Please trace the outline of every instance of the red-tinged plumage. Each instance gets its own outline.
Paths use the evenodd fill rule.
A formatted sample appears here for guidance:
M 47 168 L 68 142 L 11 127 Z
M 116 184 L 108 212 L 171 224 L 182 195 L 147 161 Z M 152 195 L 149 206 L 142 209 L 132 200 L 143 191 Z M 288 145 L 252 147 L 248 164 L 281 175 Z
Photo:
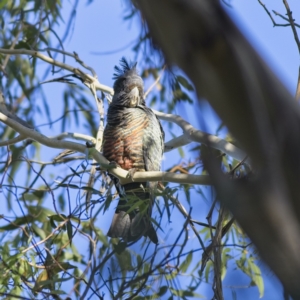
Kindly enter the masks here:
M 113 100 L 108 110 L 107 119 L 107 125 L 104 132 L 103 154 L 109 161 L 117 163 L 120 167 L 126 170 L 145 171 L 159 171 L 163 154 L 164 134 L 159 121 L 151 109 L 145 106 L 143 95 L 143 81 L 136 71 L 135 66 L 130 66 L 124 58 L 121 62 L 123 69 L 116 67 L 117 74 L 115 75 L 114 94 Z M 113 178 L 115 182 L 120 198 L 108 235 L 112 237 L 120 237 L 127 241 L 137 240 L 143 235 L 148 236 L 154 243 L 158 243 L 157 236 L 150 219 L 153 205 L 155 198 L 154 193 L 158 182 L 131 183 L 121 186 L 116 178 Z M 128 213 L 128 211 L 138 200 L 142 200 L 139 205 Z

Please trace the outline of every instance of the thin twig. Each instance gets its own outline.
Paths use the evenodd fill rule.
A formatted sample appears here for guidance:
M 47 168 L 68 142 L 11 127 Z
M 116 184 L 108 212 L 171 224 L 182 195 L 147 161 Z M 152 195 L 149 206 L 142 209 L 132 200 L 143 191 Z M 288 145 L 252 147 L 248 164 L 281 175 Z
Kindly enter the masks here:
M 12 155 L 10 150 L 8 147 L 7 151 L 8 149 L 7 154 L 7 158 L 3 172 L 3 174 L 2 178 L 0 182 L 0 188 L 1 190 L 4 180 L 5 177 L 9 167 L 12 161 Z
M 283 3 L 286 9 L 287 14 L 288 18 L 279 13 L 274 10 L 272 11 L 275 15 L 280 17 L 288 23 L 284 24 L 280 24 L 276 23 L 271 14 L 264 3 L 263 4 L 261 0 L 257 0 L 264 9 L 270 18 L 272 22 L 274 27 L 277 26 L 281 26 L 286 27 L 291 26 L 293 34 L 298 50 L 299 54 L 300 54 L 300 42 L 296 27 L 300 28 L 300 25 L 296 23 L 292 16 L 292 11 L 291 11 L 287 0 L 283 0 Z M 299 68 L 297 84 L 295 96 L 295 99 L 298 101 L 300 98 L 300 68 Z
M 144 98 L 147 98 L 148 95 L 154 87 L 160 80 L 164 72 L 166 66 L 165 65 L 162 69 L 161 73 L 160 74 L 153 83 L 148 89 L 145 93 L 144 96 Z
M 299 66 L 298 77 L 297 84 L 296 93 L 295 97 L 298 102 L 300 99 L 300 68 Z
M 202 248 L 205 249 L 204 243 L 203 242 L 198 232 L 194 226 L 194 223 L 196 223 L 202 226 L 209 227 L 209 225 L 205 223 L 199 222 L 191 219 L 191 218 L 190 214 L 188 214 L 185 208 L 180 202 L 177 198 L 169 194 L 167 196 L 175 205 L 184 217 L 188 220 L 189 224 L 197 237 Z M 159 184 L 159 188 L 162 193 L 164 193 L 166 189 L 165 188 L 160 182 Z
M 59 230 L 63 227 L 65 226 L 65 225 L 69 220 L 70 219 L 66 219 L 56 227 L 47 237 L 42 240 L 41 240 L 35 244 L 23 250 L 22 249 L 22 253 L 25 253 L 30 250 L 44 243 L 55 234 L 55 232 Z
M 15 46 L 19 38 L 20 33 L 23 31 L 23 24 L 21 23 L 20 27 L 11 45 L 10 50 L 12 50 Z M 7 64 L 11 55 L 9 53 L 5 58 L 3 64 L 1 65 L 1 69 L 4 73 L 4 74 L 6 73 L 5 70 Z
M 202 256 L 202 262 L 200 270 L 201 275 L 202 274 L 209 259 L 210 259 L 210 255 L 213 249 L 213 247 L 215 247 L 217 246 L 212 243 L 214 242 L 211 242 L 205 249 L 205 251 Z M 231 218 L 228 222 L 222 229 L 222 238 L 225 236 L 231 227 L 235 220 L 234 218 Z M 246 246 L 245 247 L 246 249 Z
M 299 54 L 300 54 L 300 42 L 296 27 L 300 27 L 299 25 L 295 23 L 295 21 L 292 16 L 292 11 L 291 11 L 287 0 L 283 0 L 287 13 L 288 18 L 292 28 L 293 34 L 296 44 L 297 45 Z M 295 97 L 297 101 L 300 97 L 300 69 L 299 69 L 297 85 L 296 90 Z
M 96 90 L 100 90 L 106 93 L 113 94 L 113 89 L 107 86 L 100 84 L 100 83 L 97 78 L 85 73 L 81 70 L 80 69 L 58 61 L 51 58 L 51 57 L 44 55 L 37 51 L 24 49 L 6 49 L 0 48 L 0 53 L 7 54 L 15 55 L 19 55 L 21 54 L 39 58 L 44 61 L 54 66 L 56 66 L 62 68 L 71 72 L 82 78 L 84 84 L 90 88 L 91 84 L 92 85 L 94 86 Z
M 292 11 L 291 11 L 287 0 L 283 0 L 283 2 L 285 6 L 287 13 L 287 14 L 293 33 L 296 44 L 297 45 L 299 54 L 300 54 L 300 43 L 298 35 L 296 28 L 297 24 L 293 21 L 295 21 L 292 16 Z M 298 26 L 300 27 L 299 24 Z
M 216 228 L 215 234 L 212 239 L 212 245 L 214 256 L 214 280 L 213 285 L 214 295 L 214 299 L 219 300 L 223 300 L 222 281 L 221 275 L 222 269 L 222 248 L 221 246 L 217 247 L 214 245 L 221 245 L 222 233 L 222 225 L 224 218 L 225 211 L 223 207 L 220 208 L 219 216 Z
M 232 144 L 214 135 L 212 135 L 196 129 L 190 123 L 186 121 L 178 115 L 168 114 L 153 110 L 153 111 L 161 120 L 165 120 L 176 124 L 181 127 L 182 130 L 186 139 L 207 145 L 211 147 L 219 150 L 236 159 L 236 160 L 243 161 L 246 155 L 243 151 Z M 170 145 L 171 141 L 166 144 L 170 151 Z M 246 164 L 250 164 L 249 157 L 245 162 Z
M 26 137 L 22 135 L 18 135 L 17 137 L 7 140 L 3 141 L 0 141 L 0 147 L 2 146 L 6 146 L 15 144 L 26 139 Z
M 38 21 L 39 25 L 37 31 L 36 35 L 35 33 L 35 38 L 31 46 L 33 48 L 34 48 L 38 41 L 38 39 L 40 35 L 43 22 L 43 11 L 45 6 L 45 2 L 47 1 L 44 0 L 42 1 L 41 2 L 39 18 L 39 23 Z
M 79 56 L 76 52 L 73 52 L 73 53 L 58 49 L 50 47 L 46 47 L 48 48 L 41 49 L 37 49 L 37 51 L 42 52 L 47 52 L 51 51 L 59 53 L 70 57 L 74 58 L 76 62 L 80 64 L 81 66 L 90 71 L 95 78 L 97 78 L 97 75 L 94 69 L 91 67 L 85 64 L 84 61 L 81 60 Z
M 272 22 L 274 27 L 277 26 L 282 27 L 286 27 L 291 25 L 289 24 L 280 24 L 276 23 L 270 12 L 267 8 L 265 4 L 260 0 L 258 0 L 259 3 L 264 9 L 268 15 Z M 273 12 L 276 14 L 274 11 Z
M 102 147 L 103 138 L 104 126 L 104 104 L 102 99 L 98 98 L 97 99 L 96 103 L 97 105 L 100 120 L 97 133 L 95 148 L 99 153 Z M 94 159 L 93 161 L 87 186 L 89 187 L 93 187 L 95 180 L 96 168 L 95 164 L 96 162 Z M 88 209 L 92 195 L 92 191 L 87 191 L 86 196 L 86 210 Z
M 273 13 L 277 16 L 278 16 L 284 20 L 288 22 L 288 23 L 285 24 L 285 28 L 286 27 L 292 26 L 291 25 L 288 18 L 277 12 L 278 11 L 273 10 Z M 295 23 L 295 26 L 300 28 L 300 25 Z

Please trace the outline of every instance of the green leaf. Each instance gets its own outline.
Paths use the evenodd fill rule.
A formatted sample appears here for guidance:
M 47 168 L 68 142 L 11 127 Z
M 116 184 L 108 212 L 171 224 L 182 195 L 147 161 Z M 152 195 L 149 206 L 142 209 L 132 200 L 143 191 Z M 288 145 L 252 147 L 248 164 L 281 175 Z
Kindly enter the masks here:
M 34 223 L 32 224 L 31 225 L 31 226 L 33 230 L 36 234 L 37 235 L 42 239 L 46 238 L 46 234 L 44 230 L 40 228 Z
M 205 272 L 205 278 L 206 282 L 209 282 L 209 275 L 210 269 L 211 269 L 213 265 L 212 266 L 212 262 L 213 261 L 209 260 L 206 265 Z
M 194 89 L 194 87 L 189 83 L 187 79 L 182 76 L 181 77 L 180 75 L 176 77 L 179 83 L 188 90 L 191 91 L 195 90 Z
M 45 36 L 40 33 L 39 34 L 39 37 L 41 41 L 43 41 L 47 46 L 48 44 L 48 42 L 47 39 L 44 37 Z
M 7 4 L 8 2 L 8 0 L 3 0 L 1 1 L 0 2 L 0 9 L 4 8 Z
M 166 279 L 168 280 L 172 280 L 177 277 L 178 272 L 179 271 L 175 270 L 170 273 L 166 275 L 165 276 Z
M 223 280 L 225 278 L 227 270 L 227 264 L 228 260 L 232 258 L 229 254 L 228 256 L 228 252 L 230 252 L 230 249 L 229 248 L 225 248 L 224 250 L 223 248 L 222 254 L 222 258 L 221 275 L 221 279 Z
M 137 208 L 143 205 L 145 201 L 144 200 L 140 200 L 138 201 L 131 206 L 130 209 L 129 209 L 125 212 L 128 214 L 133 211 Z
M 167 286 L 164 286 L 160 287 L 158 294 L 157 292 L 158 296 L 164 296 L 162 295 L 166 294 L 167 290 L 168 292 L 168 287 Z
M 30 201 L 34 201 L 38 199 L 37 198 L 34 194 L 30 193 L 25 193 L 27 194 L 23 194 L 23 198 L 22 200 Z
M 33 275 L 32 268 L 28 263 L 26 260 L 22 259 L 20 259 L 19 262 L 19 266 L 18 270 L 19 274 L 25 277 L 28 277 Z
M 51 294 L 60 295 L 64 295 L 67 293 L 64 291 L 60 290 L 56 290 L 52 289 L 51 292 Z M 54 282 L 58 282 L 60 281 L 56 281 Z
M 48 216 L 48 218 L 53 220 L 56 221 L 61 222 L 65 220 L 66 218 L 67 220 L 67 216 L 63 214 L 59 214 L 61 215 L 54 215 Z
M 81 187 L 82 190 L 86 190 L 87 191 L 92 192 L 92 194 L 101 195 L 103 194 L 98 190 L 95 189 L 91 187 L 85 186 Z
M 53 218 L 50 218 L 50 224 L 53 229 L 55 229 L 57 226 L 54 221 Z
M 70 220 L 68 220 L 67 225 L 67 232 L 70 243 L 71 245 L 72 243 L 73 233 L 73 229 L 72 224 Z
M 254 262 L 254 259 L 251 255 L 248 259 L 244 251 L 240 259 L 236 261 L 237 266 L 247 275 L 251 278 L 251 282 L 258 287 L 260 297 L 262 297 L 264 293 L 264 284 L 260 269 Z
M 181 271 L 181 272 L 185 273 L 187 270 L 192 260 L 193 254 L 191 251 L 187 256 L 186 258 L 180 266 L 179 268 Z
M 178 290 L 171 287 L 170 286 L 170 290 L 173 294 L 174 295 L 180 297 L 182 299 L 184 299 L 186 297 L 191 297 L 204 298 L 206 298 L 202 296 L 202 295 L 194 293 L 194 292 L 187 290 Z
M 178 151 L 181 158 L 184 158 L 185 157 L 185 153 L 182 147 L 178 147 Z
M 58 201 L 60 209 L 63 210 L 64 210 L 65 206 L 64 195 L 62 194 L 61 193 L 58 197 Z
M 27 216 L 17 218 L 10 223 L 10 224 L 0 227 L 0 231 L 5 231 L 14 230 L 18 228 L 22 225 L 31 223 L 31 222 L 35 221 L 35 218 L 33 216 L 29 215 Z
M 115 245 L 115 243 L 113 246 L 115 251 L 119 254 L 121 254 L 126 248 L 127 244 L 126 242 L 122 242 L 120 241 L 119 243 Z
M 77 267 L 67 262 L 61 262 L 59 263 L 61 267 L 65 270 L 73 269 L 77 268 Z M 64 271 L 60 268 L 58 269 L 57 270 L 58 273 Z
M 18 253 L 9 257 L 5 260 L 6 265 L 9 265 L 7 266 L 12 267 L 23 255 L 22 253 Z
M 41 200 L 45 194 L 45 191 L 35 191 L 31 193 L 25 193 L 23 194 L 23 198 L 22 200 L 32 201 L 37 200 Z
M 254 261 L 253 257 L 251 257 L 248 262 L 252 275 L 251 277 L 253 281 L 258 288 L 260 296 L 260 298 L 262 298 L 264 294 L 264 284 L 260 268 L 254 263 Z
M 137 266 L 141 266 L 143 262 L 143 260 L 141 256 L 139 255 L 137 255 Z
M 123 253 L 117 254 L 114 256 L 117 258 L 119 267 L 120 267 L 123 276 L 125 276 L 127 272 L 127 271 L 131 271 L 133 268 L 131 261 L 131 256 L 130 252 L 126 249 L 125 250 L 121 252 Z
M 58 187 L 66 187 L 76 189 L 80 189 L 80 187 L 76 185 L 72 184 L 67 184 L 62 183 L 58 184 Z
M 46 270 L 43 270 L 39 275 L 36 281 L 36 283 L 40 283 L 40 282 L 48 280 L 48 274 Z
M 20 41 L 16 44 L 15 49 L 24 49 L 31 50 L 30 46 L 28 45 L 29 44 L 23 41 Z M 0 5 L 1 7 L 1 3 Z

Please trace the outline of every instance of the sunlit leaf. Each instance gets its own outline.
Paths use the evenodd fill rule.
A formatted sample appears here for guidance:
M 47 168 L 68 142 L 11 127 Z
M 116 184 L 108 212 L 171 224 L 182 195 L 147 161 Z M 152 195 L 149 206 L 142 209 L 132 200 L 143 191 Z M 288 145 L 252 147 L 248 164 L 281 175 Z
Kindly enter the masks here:
M 206 265 L 205 272 L 205 278 L 206 282 L 209 282 L 209 277 L 210 271 L 213 267 L 212 261 L 210 260 L 209 260 Z
M 179 268 L 181 271 L 181 272 L 185 273 L 190 265 L 192 261 L 193 255 L 193 254 L 191 251 L 187 256 L 182 263 Z
M 28 224 L 34 221 L 36 219 L 33 216 L 29 215 L 30 216 L 26 216 L 17 218 L 16 219 L 11 221 L 10 224 L 0 227 L 0 231 L 5 231 L 14 230 L 18 228 L 22 225 Z
M 1 9 L 6 6 L 6 5 L 8 2 L 8 0 L 2 0 L 0 3 L 0 9 Z
M 35 224 L 34 223 L 31 225 L 33 230 L 36 234 L 37 235 L 42 239 L 45 239 L 46 238 L 46 234 L 44 230 L 40 228 Z
M 172 280 L 177 276 L 178 272 L 175 270 L 171 272 L 170 273 L 165 275 L 165 278 L 168 280 Z
M 48 216 L 48 218 L 59 222 L 65 221 L 67 218 L 67 216 L 63 214 L 59 214 L 61 215 L 52 215 Z
M 258 287 L 260 298 L 262 298 L 264 294 L 264 283 L 261 272 L 260 268 L 255 264 L 253 258 L 250 258 L 248 261 L 250 269 L 251 269 L 252 276 L 251 277 L 256 286 Z

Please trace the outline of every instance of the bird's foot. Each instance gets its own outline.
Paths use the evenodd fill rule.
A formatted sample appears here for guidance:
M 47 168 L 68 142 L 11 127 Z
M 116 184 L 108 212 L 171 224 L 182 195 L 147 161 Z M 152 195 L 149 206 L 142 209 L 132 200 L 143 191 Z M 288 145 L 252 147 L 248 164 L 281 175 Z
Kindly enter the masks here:
M 133 177 L 137 170 L 136 168 L 131 168 L 133 169 L 128 170 L 127 178 L 130 178 L 132 181 L 133 183 L 134 181 Z

